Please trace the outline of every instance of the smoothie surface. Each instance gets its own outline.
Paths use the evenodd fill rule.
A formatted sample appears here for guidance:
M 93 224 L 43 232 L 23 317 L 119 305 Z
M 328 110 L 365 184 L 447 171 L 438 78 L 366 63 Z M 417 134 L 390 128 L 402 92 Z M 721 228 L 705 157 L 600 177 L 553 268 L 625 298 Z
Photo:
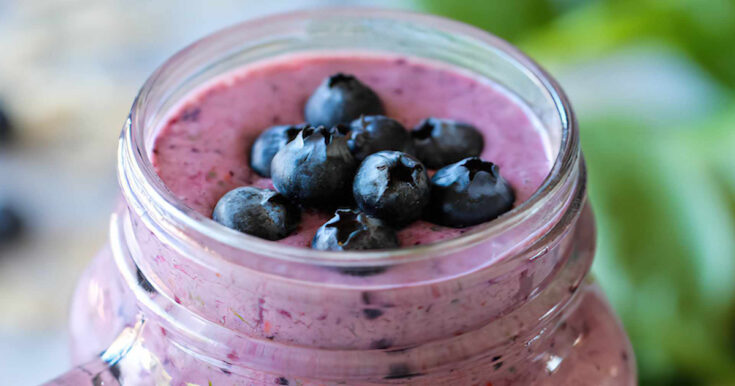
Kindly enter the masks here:
M 303 108 L 308 97 L 325 77 L 340 72 L 354 75 L 378 94 L 382 100 L 388 116 L 399 121 L 409 129 L 427 117 L 448 118 L 472 124 L 483 133 L 485 144 L 481 157 L 498 165 L 502 176 L 508 180 L 516 194 L 516 206 L 531 196 L 539 187 L 549 172 L 553 162 L 548 139 L 529 109 L 506 90 L 491 82 L 462 71 L 428 61 L 404 57 L 360 54 L 300 54 L 281 57 L 248 65 L 223 75 L 191 92 L 170 113 L 156 136 L 151 157 L 156 171 L 170 190 L 189 207 L 208 217 L 220 197 L 233 188 L 248 185 L 273 189 L 270 179 L 259 177 L 249 166 L 249 151 L 252 143 L 262 131 L 273 125 L 298 124 L 303 122 Z M 398 233 L 401 246 L 427 244 L 453 238 L 473 228 L 456 229 L 444 227 L 418 220 Z M 288 245 L 308 247 L 318 227 L 331 218 L 333 213 L 305 210 L 299 228 L 287 238 L 277 241 Z

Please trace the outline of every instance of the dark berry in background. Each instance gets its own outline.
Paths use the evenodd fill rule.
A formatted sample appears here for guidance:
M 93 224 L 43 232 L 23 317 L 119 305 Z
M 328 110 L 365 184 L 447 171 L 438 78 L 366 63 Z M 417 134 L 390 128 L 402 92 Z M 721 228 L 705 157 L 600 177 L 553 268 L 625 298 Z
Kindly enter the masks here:
M 250 153 L 250 164 L 252 169 L 261 176 L 268 178 L 270 175 L 271 162 L 276 153 L 288 143 L 296 137 L 300 130 L 304 129 L 303 125 L 283 125 L 271 127 L 262 132 L 252 145 Z
M 348 146 L 357 160 L 361 161 L 368 156 L 379 151 L 388 150 L 393 150 L 413 154 L 413 144 L 410 134 L 402 124 L 395 120 L 381 115 L 373 115 L 371 116 L 362 116 L 351 123 L 348 138 Z
M 0 204 L 0 246 L 16 240 L 22 235 L 23 229 L 23 222 L 20 214 L 12 207 L 7 204 Z
M 249 187 L 241 187 L 228 192 L 219 200 L 214 209 L 212 218 L 217 222 L 232 229 L 268 240 L 278 240 L 287 236 L 297 227 L 300 220 L 300 209 L 283 196 L 272 190 Z
M 349 149 L 342 129 L 338 128 L 328 129 L 324 127 L 313 128 L 309 127 L 303 130 L 274 156 L 271 166 L 271 176 L 273 184 L 278 191 L 293 201 L 305 205 L 332 205 L 346 200 L 349 196 L 352 179 L 356 166 L 356 162 Z
M 8 142 L 12 139 L 13 133 L 13 129 L 11 125 L 10 119 L 6 112 L 0 104 L 0 145 L 4 143 Z
M 479 224 L 491 220 L 512 209 L 515 197 L 512 187 L 500 174 L 497 165 L 482 160 L 476 157 L 472 157 L 445 167 L 437 171 L 431 181 L 431 199 L 427 212 L 427 216 L 431 221 L 441 225 L 459 228 Z
M 484 147 L 484 140 L 482 135 L 474 126 L 464 123 L 446 119 L 428 118 L 416 126 L 411 133 L 416 155 L 429 169 L 437 169 L 459 161 L 468 157 L 479 156 Z
M 396 231 L 378 219 L 371 217 L 364 213 L 349 209 L 340 209 L 335 212 L 335 216 L 328 221 L 317 230 L 311 244 L 313 249 L 335 251 L 358 250 L 387 249 L 399 247 Z
M 374 91 L 351 75 L 337 73 L 325 79 L 307 100 L 304 111 L 304 115 L 307 122 L 315 126 L 321 125 L 331 127 L 340 124 L 348 125 L 352 121 L 362 115 L 378 115 L 384 113 L 382 102 Z
M 368 214 L 381 219 L 395 226 L 403 226 L 421 217 L 424 207 L 428 204 L 430 196 L 430 184 L 426 169 L 419 160 L 408 154 L 396 151 L 381 151 L 367 157 L 360 166 L 353 182 L 353 196 L 359 208 Z

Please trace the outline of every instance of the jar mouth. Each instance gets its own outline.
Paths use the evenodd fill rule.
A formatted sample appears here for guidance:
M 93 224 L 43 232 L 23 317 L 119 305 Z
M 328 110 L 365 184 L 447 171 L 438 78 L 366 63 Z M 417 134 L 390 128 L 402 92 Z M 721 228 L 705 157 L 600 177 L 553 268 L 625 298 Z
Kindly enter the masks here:
M 178 236 L 186 238 L 191 232 L 228 247 L 278 259 L 315 265 L 346 267 L 382 266 L 412 262 L 450 253 L 474 246 L 511 228 L 543 209 L 545 199 L 558 191 L 569 177 L 579 156 L 578 127 L 569 100 L 557 82 L 533 60 L 509 43 L 483 30 L 463 23 L 432 15 L 403 11 L 362 8 L 328 8 L 277 14 L 243 22 L 211 34 L 182 49 L 161 65 L 147 80 L 136 97 L 120 139 L 118 175 L 126 199 L 153 217 L 160 226 Z M 541 88 L 553 105 L 561 130 L 558 152 L 550 171 L 536 191 L 526 200 L 497 219 L 476 226 L 466 233 L 451 239 L 429 244 L 388 250 L 335 252 L 314 250 L 265 240 L 226 228 L 186 205 L 171 192 L 156 172 L 150 159 L 143 128 L 150 122 L 142 118 L 147 94 L 157 87 L 159 81 L 178 60 L 182 60 L 192 51 L 204 45 L 217 43 L 218 39 L 235 31 L 261 28 L 272 24 L 293 21 L 315 20 L 328 17 L 398 20 L 428 26 L 437 30 L 470 38 L 495 49 L 519 68 Z M 131 179 L 144 191 L 140 196 L 130 191 Z

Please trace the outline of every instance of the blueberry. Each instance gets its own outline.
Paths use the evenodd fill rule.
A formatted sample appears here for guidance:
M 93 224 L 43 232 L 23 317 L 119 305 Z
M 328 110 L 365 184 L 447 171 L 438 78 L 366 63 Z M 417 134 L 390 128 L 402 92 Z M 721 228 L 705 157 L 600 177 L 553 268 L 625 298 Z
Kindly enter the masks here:
M 515 196 L 512 188 L 509 184 L 499 173 L 498 167 L 491 162 L 487 162 L 475 157 L 471 157 L 438 170 L 431 180 L 431 201 L 427 210 L 427 214 L 431 221 L 442 225 L 459 228 L 479 224 L 493 219 L 510 210 L 515 200 Z
M 145 291 L 149 293 L 153 293 L 157 291 L 155 289 L 152 285 L 148 279 L 147 279 L 138 266 L 136 266 L 136 276 L 138 285 Z
M 22 234 L 23 228 L 23 222 L 21 217 L 17 211 L 10 206 L 6 205 L 0 205 L 0 245 L 17 239 Z
M 396 226 L 403 226 L 419 218 L 430 199 L 430 184 L 426 169 L 416 158 L 408 154 L 396 151 L 381 151 L 367 157 L 360 166 L 353 182 L 353 196 L 359 208 L 370 215 L 380 218 Z
M 411 369 L 408 364 L 402 363 L 397 363 L 389 365 L 389 373 L 383 379 L 404 379 L 408 378 L 417 377 L 423 375 L 422 373 L 414 372 Z
M 362 116 L 351 123 L 348 138 L 348 145 L 351 151 L 357 160 L 361 161 L 368 156 L 379 151 L 388 150 L 402 151 L 409 154 L 413 153 L 413 144 L 410 135 L 403 125 L 396 120 L 380 115 L 373 115 L 371 116 Z
M 392 342 L 390 339 L 382 338 L 381 339 L 373 341 L 370 346 L 371 349 L 384 350 L 389 348 L 392 346 Z
M 367 309 L 363 309 L 363 313 L 366 319 L 371 320 L 372 320 L 376 319 L 380 317 L 384 314 L 382 310 L 373 308 L 365 308 Z
M 340 202 L 349 196 L 349 188 L 356 165 L 356 161 L 350 152 L 343 134 L 344 128 L 339 127 L 328 129 L 322 127 L 314 128 L 308 127 L 301 131 L 294 140 L 290 142 L 274 156 L 271 167 L 271 175 L 275 188 L 291 200 L 307 205 L 328 205 Z
M 305 126 L 285 125 L 270 127 L 260 134 L 253 144 L 250 151 L 250 165 L 253 170 L 261 176 L 268 178 L 270 177 L 271 162 L 276 153 L 289 142 L 294 139 L 297 135 Z
M 13 132 L 10 120 L 5 112 L 0 105 L 0 144 L 7 142 L 12 139 Z
M 339 267 L 338 270 L 342 273 L 350 276 L 361 277 L 371 276 L 375 275 L 380 274 L 386 271 L 386 266 L 364 266 L 362 267 Z
M 413 139 L 416 156 L 428 167 L 432 169 L 437 169 L 466 158 L 480 155 L 484 146 L 483 135 L 472 125 L 451 120 L 432 118 L 428 118 L 415 127 L 411 133 Z
M 283 196 L 271 190 L 252 187 L 239 187 L 228 192 L 219 200 L 214 209 L 212 218 L 217 222 L 235 230 L 269 240 L 277 240 L 288 236 L 297 226 L 300 219 L 300 210 Z
M 351 130 L 349 126 L 341 124 L 338 124 L 333 126 L 329 127 L 328 132 L 333 135 L 340 136 L 348 136 Z M 349 149 L 349 144 L 348 147 Z
M 396 231 L 377 219 L 360 212 L 350 209 L 338 209 L 333 217 L 318 229 L 312 241 L 312 249 L 336 251 L 383 249 L 397 248 L 399 244 Z M 368 271 L 372 267 L 359 267 Z
M 376 93 L 352 75 L 337 73 L 325 79 L 306 102 L 304 113 L 307 122 L 316 126 L 321 125 L 329 127 L 339 124 L 348 124 L 361 115 L 375 115 L 384 113 L 382 103 Z

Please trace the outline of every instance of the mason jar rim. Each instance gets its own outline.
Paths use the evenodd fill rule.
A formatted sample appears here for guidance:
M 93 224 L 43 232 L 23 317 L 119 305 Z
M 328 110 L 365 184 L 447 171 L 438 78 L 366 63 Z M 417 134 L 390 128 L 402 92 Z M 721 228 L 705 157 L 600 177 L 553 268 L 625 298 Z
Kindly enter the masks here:
M 187 237 L 185 233 L 177 230 L 185 229 L 232 248 L 278 259 L 303 263 L 345 267 L 356 266 L 390 265 L 420 260 L 474 246 L 521 222 L 544 207 L 544 199 L 560 188 L 570 177 L 579 157 L 578 127 L 570 102 L 558 83 L 534 61 L 508 42 L 481 29 L 456 21 L 433 15 L 407 11 L 364 8 L 325 8 L 276 14 L 242 22 L 209 35 L 185 47 L 172 56 L 154 71 L 137 94 L 120 139 L 118 175 L 127 201 L 136 200 L 146 212 L 160 214 L 164 228 L 181 237 Z M 156 87 L 158 78 L 171 69 L 171 64 L 185 57 L 198 46 L 215 43 L 219 39 L 237 31 L 254 30 L 279 22 L 314 20 L 327 17 L 393 20 L 427 26 L 435 30 L 471 38 L 498 50 L 540 85 L 552 100 L 561 125 L 560 148 L 549 173 L 532 196 L 504 215 L 455 238 L 430 244 L 404 247 L 390 250 L 333 252 L 316 250 L 269 241 L 228 229 L 183 204 L 166 186 L 155 170 L 149 158 L 139 116 L 144 97 Z M 144 192 L 142 197 L 131 197 L 131 190 L 124 188 L 130 179 L 138 179 Z

